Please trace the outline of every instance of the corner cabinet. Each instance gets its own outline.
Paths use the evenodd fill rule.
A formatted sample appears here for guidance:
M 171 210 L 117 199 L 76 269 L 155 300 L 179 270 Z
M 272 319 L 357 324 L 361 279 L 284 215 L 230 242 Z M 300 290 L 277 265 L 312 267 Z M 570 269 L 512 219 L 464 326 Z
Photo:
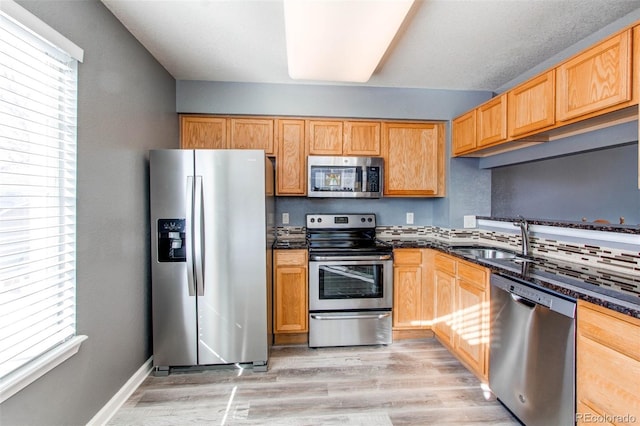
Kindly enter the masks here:
M 498 145 L 507 140 L 507 95 L 504 94 L 493 98 L 476 108 L 456 118 L 452 122 L 452 154 L 455 156 L 464 154 L 476 150 Z
M 472 151 L 477 147 L 476 136 L 476 110 L 474 109 L 456 118 L 452 122 L 452 155 L 460 155 Z
M 274 334 L 291 333 L 308 333 L 308 313 L 307 250 L 274 250 Z
M 385 161 L 384 180 L 384 196 L 413 197 L 440 197 L 446 195 L 445 184 L 445 132 L 443 123 L 390 122 L 382 122 L 382 155 Z
M 626 315 L 580 300 L 577 309 L 576 385 L 576 420 L 578 425 L 593 423 L 593 419 L 604 418 L 615 424 L 630 424 L 640 420 L 640 319 Z

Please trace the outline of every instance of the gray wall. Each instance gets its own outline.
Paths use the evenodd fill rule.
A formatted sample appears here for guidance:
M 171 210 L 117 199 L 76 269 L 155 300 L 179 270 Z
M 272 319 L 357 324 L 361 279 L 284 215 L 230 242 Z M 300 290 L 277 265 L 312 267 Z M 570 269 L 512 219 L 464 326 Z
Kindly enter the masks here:
M 175 81 L 98 0 L 38 1 L 19 1 L 20 4 L 82 48 L 85 60 L 79 67 L 78 138 L 77 315 L 78 333 L 89 336 L 76 355 L 3 403 L 0 409 L 0 425 L 81 425 L 90 420 L 144 363 L 151 356 L 150 335 L 150 309 L 147 150 L 153 148 L 178 148 L 178 124 L 175 112 Z
M 493 93 L 482 91 L 461 91 L 418 89 L 401 89 L 357 86 L 256 84 L 192 81 L 177 81 L 177 111 L 182 113 L 236 114 L 360 118 L 435 120 L 447 121 L 490 98 Z M 406 212 L 414 212 L 416 225 L 462 226 L 463 214 L 489 215 L 490 211 L 490 171 L 478 169 L 478 159 L 450 159 L 449 150 L 451 135 L 447 125 L 447 198 L 392 198 L 377 200 L 311 200 L 301 197 L 279 197 L 277 205 L 277 225 L 281 224 L 281 213 L 289 212 L 291 225 L 304 225 L 304 213 L 331 212 L 377 212 L 380 225 L 405 225 Z
M 640 191 L 637 187 L 638 159 L 638 143 L 621 146 L 528 163 L 495 168 L 492 173 L 492 216 L 513 217 L 520 214 L 526 217 L 579 221 L 585 216 L 589 222 L 598 219 L 604 219 L 617 224 L 620 217 L 624 217 L 627 224 L 640 225 Z

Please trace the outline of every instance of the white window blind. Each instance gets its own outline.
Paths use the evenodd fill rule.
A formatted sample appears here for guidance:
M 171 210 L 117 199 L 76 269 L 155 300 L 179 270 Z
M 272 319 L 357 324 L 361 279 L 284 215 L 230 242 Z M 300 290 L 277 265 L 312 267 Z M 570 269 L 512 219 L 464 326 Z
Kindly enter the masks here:
M 0 11 L 0 380 L 75 336 L 76 274 L 76 145 L 77 61 Z

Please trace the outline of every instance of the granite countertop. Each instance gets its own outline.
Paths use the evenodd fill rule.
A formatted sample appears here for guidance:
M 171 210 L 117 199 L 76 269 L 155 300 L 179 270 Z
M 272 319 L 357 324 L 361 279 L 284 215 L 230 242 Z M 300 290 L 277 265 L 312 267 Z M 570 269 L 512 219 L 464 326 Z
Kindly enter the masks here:
M 591 267 L 580 264 L 560 261 L 556 259 L 537 257 L 531 258 L 531 262 L 519 263 L 511 261 L 496 259 L 479 259 L 456 252 L 456 247 L 467 246 L 488 247 L 475 243 L 462 243 L 450 244 L 439 240 L 426 238 L 402 238 L 400 239 L 382 239 L 392 245 L 394 249 L 403 248 L 431 248 L 452 255 L 488 268 L 494 273 L 525 281 L 554 292 L 563 294 L 571 298 L 584 300 L 636 318 L 640 318 L 640 275 L 625 274 L 605 269 Z M 273 244 L 273 249 L 308 249 L 307 240 L 300 238 L 280 239 Z
M 554 292 L 563 294 L 574 299 L 579 299 L 599 305 L 640 319 L 640 276 L 620 273 L 616 271 L 586 266 L 582 264 L 561 261 L 556 259 L 537 257 L 532 257 L 529 262 L 517 262 L 501 259 L 481 259 L 455 252 L 456 247 L 468 246 L 489 247 L 475 243 L 465 243 L 449 244 L 439 241 L 427 239 L 401 239 L 397 240 L 384 240 L 391 243 L 394 248 L 432 248 L 477 264 L 489 268 L 492 272 L 528 282 Z

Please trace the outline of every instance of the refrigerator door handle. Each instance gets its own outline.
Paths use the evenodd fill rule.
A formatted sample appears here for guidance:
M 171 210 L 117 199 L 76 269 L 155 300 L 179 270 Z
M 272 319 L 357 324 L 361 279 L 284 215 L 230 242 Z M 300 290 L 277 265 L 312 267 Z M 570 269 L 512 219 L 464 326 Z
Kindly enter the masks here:
M 204 257 L 203 240 L 203 220 L 204 216 L 203 207 L 203 181 L 202 176 L 195 176 L 195 183 L 194 212 L 193 218 L 194 222 L 194 263 L 196 282 L 196 292 L 197 296 L 204 296 L 204 272 L 203 261 Z
M 195 296 L 195 288 L 194 265 L 193 252 L 193 205 L 194 187 L 193 176 L 187 176 L 186 195 L 186 240 L 187 238 L 186 251 L 187 274 L 188 290 L 189 296 Z

